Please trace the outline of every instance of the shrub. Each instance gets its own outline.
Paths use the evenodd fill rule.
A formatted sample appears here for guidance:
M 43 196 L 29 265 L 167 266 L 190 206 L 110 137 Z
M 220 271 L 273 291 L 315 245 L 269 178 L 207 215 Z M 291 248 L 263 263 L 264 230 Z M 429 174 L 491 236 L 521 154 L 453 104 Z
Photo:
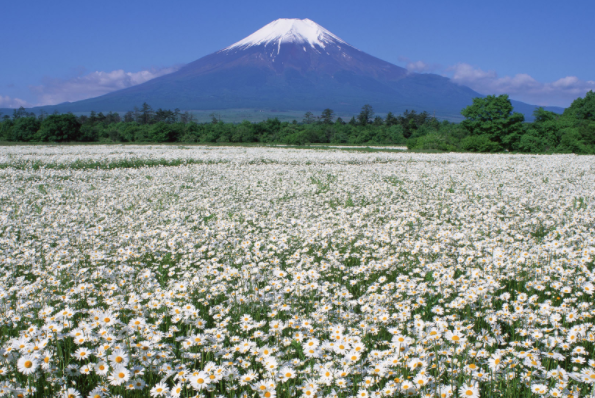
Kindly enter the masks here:
M 457 150 L 455 146 L 448 143 L 446 136 L 438 133 L 432 133 L 416 138 L 409 139 L 407 142 L 408 149 L 412 150 L 433 151 L 452 151 Z
M 515 149 L 521 152 L 528 153 L 542 153 L 546 151 L 547 141 L 535 135 L 525 134 L 521 138 Z
M 496 142 L 490 140 L 489 135 L 485 134 L 484 135 L 470 136 L 464 138 L 461 142 L 461 148 L 466 151 L 484 153 L 491 153 L 501 151 L 503 148 Z
M 592 153 L 592 149 L 583 142 L 581 134 L 578 129 L 574 128 L 570 128 L 565 130 L 561 138 L 559 146 L 557 148 L 557 152 L 565 153 L 569 153 L 584 154 Z

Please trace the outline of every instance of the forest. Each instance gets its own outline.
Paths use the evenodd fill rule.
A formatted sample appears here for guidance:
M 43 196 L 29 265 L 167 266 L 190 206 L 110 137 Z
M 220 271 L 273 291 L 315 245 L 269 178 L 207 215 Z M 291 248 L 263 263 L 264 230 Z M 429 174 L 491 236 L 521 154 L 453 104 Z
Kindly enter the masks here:
M 561 115 L 539 108 L 534 112 L 534 122 L 526 122 L 523 114 L 515 112 L 507 95 L 475 98 L 472 104 L 460 112 L 466 118 L 460 123 L 439 120 L 426 112 L 406 111 L 398 116 L 390 112 L 384 117 L 376 115 L 370 105 L 364 105 L 360 113 L 347 120 L 335 116 L 333 110 L 327 108 L 318 116 L 308 111 L 300 121 L 282 122 L 277 119 L 270 119 L 260 122 L 225 123 L 214 114 L 210 123 L 197 123 L 191 113 L 178 110 L 153 109 L 147 103 L 124 114 L 92 112 L 88 115 L 32 113 L 22 108 L 13 110 L 12 115 L 0 115 L 0 142 L 53 143 L 77 142 L 122 143 L 253 143 L 304 146 L 316 144 L 387 145 L 406 145 L 409 150 L 435 152 L 493 152 L 595 154 L 595 93 L 591 91 L 582 98 L 577 98 Z

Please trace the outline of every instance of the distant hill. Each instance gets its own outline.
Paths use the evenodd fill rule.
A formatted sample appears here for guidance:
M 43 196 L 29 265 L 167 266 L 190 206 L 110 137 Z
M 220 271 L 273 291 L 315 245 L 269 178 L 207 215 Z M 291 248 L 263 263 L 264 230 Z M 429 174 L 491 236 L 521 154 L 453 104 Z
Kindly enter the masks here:
M 406 109 L 434 113 L 438 118 L 461 120 L 460 110 L 472 103 L 472 98 L 482 95 L 445 77 L 434 74 L 417 74 L 358 50 L 310 19 L 279 19 L 269 24 L 242 40 L 226 48 L 190 63 L 173 73 L 159 77 L 141 84 L 98 97 L 75 102 L 43 107 L 47 111 L 73 112 L 112 111 L 125 112 L 147 101 L 154 109 L 209 110 L 254 109 L 265 115 L 311 111 L 316 112 L 329 107 L 339 114 L 353 114 L 358 112 L 364 104 L 371 104 L 377 113 L 403 113 Z M 524 113 L 529 121 L 536 106 L 514 101 L 515 110 Z M 549 107 L 545 108 L 561 114 L 563 108 Z

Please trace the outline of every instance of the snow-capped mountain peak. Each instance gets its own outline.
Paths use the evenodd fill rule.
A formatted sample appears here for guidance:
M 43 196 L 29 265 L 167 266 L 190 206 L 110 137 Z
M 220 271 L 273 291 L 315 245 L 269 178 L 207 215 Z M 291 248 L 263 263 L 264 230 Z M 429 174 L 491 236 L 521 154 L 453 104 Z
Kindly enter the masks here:
M 324 48 L 326 44 L 333 43 L 337 43 L 348 44 L 326 29 L 309 19 L 287 19 L 284 18 L 273 21 L 242 40 L 224 49 L 229 50 L 248 47 L 272 44 L 279 46 L 283 43 L 302 43 L 307 44 L 312 47 L 318 46 Z
M 287 111 L 315 111 L 330 108 L 337 112 L 358 113 L 363 104 L 370 104 L 378 112 L 403 112 L 408 109 L 436 111 L 438 116 L 454 118 L 480 94 L 438 75 L 409 73 L 406 69 L 382 60 L 357 49 L 309 19 L 279 19 L 268 24 L 244 39 L 224 49 L 202 57 L 172 73 L 148 81 L 144 83 L 95 98 L 57 106 L 61 112 L 88 112 L 93 109 L 119 111 L 130 109 L 144 102 L 150 103 L 154 108 L 196 110 L 230 109 Z M 525 105 L 525 113 L 530 114 L 535 108 Z

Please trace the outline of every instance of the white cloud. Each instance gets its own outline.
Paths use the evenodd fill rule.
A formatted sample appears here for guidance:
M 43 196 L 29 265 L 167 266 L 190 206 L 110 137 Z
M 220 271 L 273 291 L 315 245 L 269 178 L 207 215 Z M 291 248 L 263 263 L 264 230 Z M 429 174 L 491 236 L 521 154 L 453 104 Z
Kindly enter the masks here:
M 126 72 L 123 70 L 117 70 L 109 72 L 96 71 L 83 76 L 78 76 L 70 79 L 44 78 L 42 85 L 28 87 L 37 98 L 37 105 L 53 105 L 65 102 L 71 102 L 99 96 L 118 90 L 140 84 L 155 78 L 178 70 L 179 66 L 165 68 L 146 70 L 135 72 Z
M 407 66 L 406 66 L 409 71 L 416 72 L 426 72 L 432 70 L 432 67 L 422 61 L 417 61 L 415 62 L 411 62 L 407 63 Z
M 432 72 L 437 70 L 442 69 L 440 65 L 436 64 L 429 64 L 425 62 L 420 60 L 416 61 L 413 61 L 406 57 L 399 57 L 398 60 L 406 64 L 405 67 L 409 72 L 418 73 L 425 73 Z
M 482 94 L 489 95 L 509 94 L 511 98 L 533 104 L 545 106 L 559 106 L 568 107 L 575 98 L 582 97 L 590 90 L 595 90 L 595 81 L 590 81 L 581 80 L 574 76 L 568 76 L 549 83 L 540 82 L 527 74 L 517 74 L 513 76 L 507 76 L 499 77 L 495 71 L 485 71 L 465 63 L 460 63 L 446 69 L 446 74 L 450 76 L 454 82 L 468 87 Z
M 18 98 L 12 98 L 8 96 L 1 96 L 0 94 L 0 108 L 18 108 L 22 106 L 25 107 L 29 107 L 32 105 L 25 101 Z

